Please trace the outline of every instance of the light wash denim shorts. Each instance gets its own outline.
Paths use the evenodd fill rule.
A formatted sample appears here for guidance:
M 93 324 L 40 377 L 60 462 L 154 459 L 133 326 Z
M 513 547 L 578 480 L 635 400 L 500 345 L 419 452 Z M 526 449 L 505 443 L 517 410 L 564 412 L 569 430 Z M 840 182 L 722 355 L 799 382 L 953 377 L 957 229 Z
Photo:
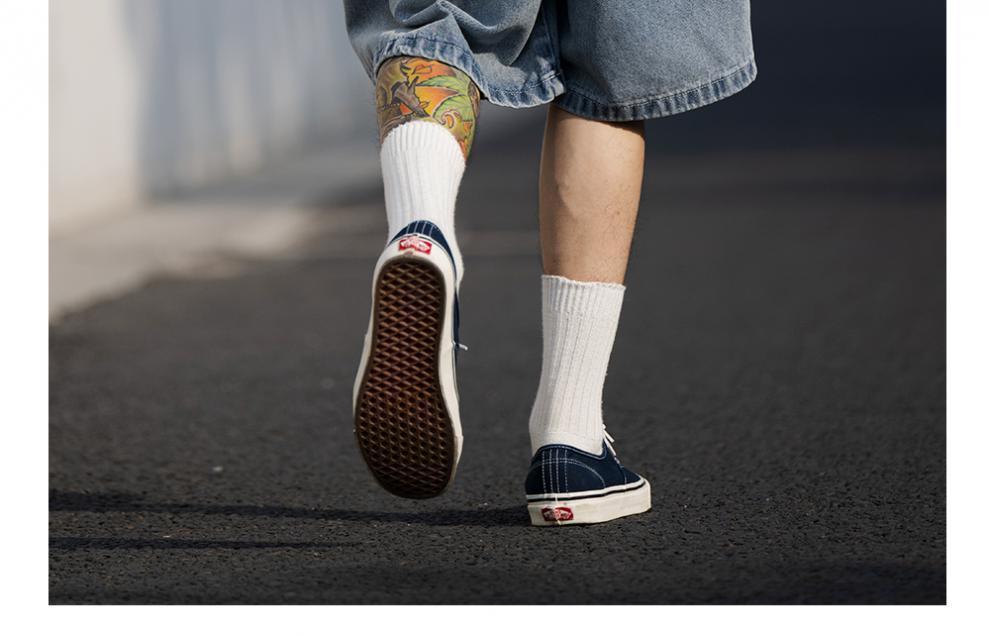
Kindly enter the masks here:
M 467 73 L 491 103 L 511 107 L 530 107 L 553 101 L 566 111 L 588 118 L 609 121 L 641 120 L 676 114 L 720 100 L 746 87 L 756 77 L 749 0 L 344 0 L 349 38 L 369 76 L 373 78 L 382 62 L 391 57 L 406 55 L 439 60 Z

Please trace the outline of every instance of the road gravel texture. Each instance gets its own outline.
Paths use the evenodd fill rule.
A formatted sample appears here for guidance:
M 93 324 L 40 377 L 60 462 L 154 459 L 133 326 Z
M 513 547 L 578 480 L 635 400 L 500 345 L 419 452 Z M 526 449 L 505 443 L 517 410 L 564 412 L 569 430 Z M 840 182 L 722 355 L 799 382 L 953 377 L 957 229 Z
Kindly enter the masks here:
M 352 434 L 350 396 L 370 301 L 370 274 L 385 234 L 380 188 L 333 194 L 311 205 L 326 213 L 327 226 L 281 260 L 241 261 L 196 276 L 159 278 L 138 291 L 70 315 L 50 329 L 50 599 L 52 603 L 945 603 L 945 246 L 944 163 L 936 104 L 930 105 L 935 133 L 906 125 L 915 111 L 884 111 L 888 93 L 859 93 L 841 106 L 798 94 L 790 111 L 778 106 L 790 39 L 764 14 L 766 64 L 756 85 L 731 101 L 650 126 L 648 167 L 625 304 L 606 388 L 604 414 L 622 460 L 652 481 L 654 506 L 650 513 L 598 526 L 551 529 L 529 527 L 522 488 L 529 457 L 526 423 L 540 367 L 539 278 L 535 212 L 540 113 L 527 112 L 512 131 L 481 133 L 460 194 L 458 224 L 467 263 L 462 293 L 462 338 L 470 347 L 458 366 L 466 445 L 456 482 L 442 497 L 408 502 L 383 493 L 363 466 Z M 872 45 L 851 36 L 840 58 Z M 827 24 L 808 37 L 825 43 L 833 32 Z M 883 38 L 914 33 L 894 24 Z

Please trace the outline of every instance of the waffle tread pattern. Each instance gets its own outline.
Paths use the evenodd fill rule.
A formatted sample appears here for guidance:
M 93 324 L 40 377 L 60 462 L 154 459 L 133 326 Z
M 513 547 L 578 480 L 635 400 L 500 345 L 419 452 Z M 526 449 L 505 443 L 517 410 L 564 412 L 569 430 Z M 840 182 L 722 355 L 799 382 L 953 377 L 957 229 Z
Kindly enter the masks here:
M 441 392 L 438 364 L 446 302 L 444 278 L 438 268 L 426 262 L 410 259 L 397 259 L 383 266 L 376 284 L 372 345 L 355 413 L 355 430 L 363 457 L 378 482 L 391 493 L 408 498 L 429 498 L 442 492 L 450 481 L 456 459 L 453 428 Z

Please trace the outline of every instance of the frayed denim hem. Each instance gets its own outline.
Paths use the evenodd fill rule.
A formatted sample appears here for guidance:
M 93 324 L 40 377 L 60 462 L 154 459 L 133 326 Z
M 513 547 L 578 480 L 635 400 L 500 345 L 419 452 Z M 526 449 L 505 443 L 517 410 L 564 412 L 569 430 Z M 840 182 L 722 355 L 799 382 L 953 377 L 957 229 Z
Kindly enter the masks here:
M 576 115 L 590 119 L 613 122 L 644 120 L 670 116 L 704 106 L 726 98 L 742 90 L 755 80 L 757 71 L 754 58 L 731 70 L 716 80 L 688 89 L 669 94 L 641 99 L 629 103 L 615 104 L 604 103 L 572 87 L 555 100 L 555 104 L 564 110 Z
M 457 68 L 467 74 L 478 87 L 484 98 L 497 105 L 515 108 L 527 108 L 551 102 L 565 91 L 564 85 L 556 71 L 551 71 L 540 77 L 511 90 L 503 89 L 492 85 L 482 73 L 472 54 L 462 47 L 450 42 L 440 41 L 422 36 L 401 36 L 390 40 L 379 49 L 374 58 L 372 68 L 372 78 L 376 75 L 380 66 L 386 59 L 399 56 L 412 56 L 436 60 Z
M 373 60 L 372 78 L 386 59 L 399 56 L 413 56 L 437 60 L 462 70 L 475 82 L 484 97 L 494 104 L 514 108 L 535 107 L 552 101 L 563 110 L 585 118 L 603 121 L 632 121 L 658 118 L 678 114 L 722 100 L 744 89 L 755 80 L 758 71 L 753 58 L 712 81 L 673 93 L 616 104 L 604 102 L 599 98 L 585 94 L 580 88 L 567 88 L 558 72 L 551 71 L 516 88 L 506 89 L 492 85 L 481 71 L 472 54 L 459 45 L 420 35 L 395 37 L 381 46 Z

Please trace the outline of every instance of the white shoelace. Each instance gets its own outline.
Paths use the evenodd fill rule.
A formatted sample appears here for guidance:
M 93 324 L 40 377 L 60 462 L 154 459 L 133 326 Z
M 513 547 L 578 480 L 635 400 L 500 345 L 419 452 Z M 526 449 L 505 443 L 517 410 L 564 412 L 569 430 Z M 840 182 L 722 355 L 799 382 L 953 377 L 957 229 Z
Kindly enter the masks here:
M 613 455 L 616 459 L 618 458 L 615 450 L 612 444 L 614 443 L 614 439 L 607 431 L 607 430 L 603 424 L 603 432 L 605 439 L 605 443 L 611 451 Z

